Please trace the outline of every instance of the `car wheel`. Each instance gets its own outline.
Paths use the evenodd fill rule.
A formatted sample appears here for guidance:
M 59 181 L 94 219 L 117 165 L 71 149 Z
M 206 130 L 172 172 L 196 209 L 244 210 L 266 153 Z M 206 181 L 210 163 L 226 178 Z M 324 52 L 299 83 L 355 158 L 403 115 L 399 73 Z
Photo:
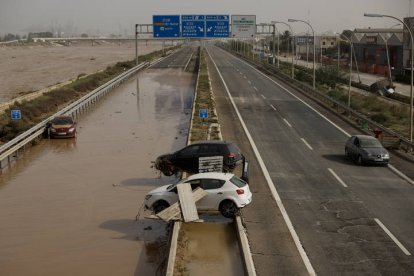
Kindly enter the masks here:
M 361 155 L 358 155 L 357 160 L 358 161 L 356 161 L 358 165 L 363 165 L 364 163 L 363 159 Z
M 169 204 L 165 201 L 160 201 L 156 202 L 153 206 L 153 209 L 155 213 L 156 214 L 164 210 L 169 207 Z
M 231 200 L 226 200 L 221 203 L 219 207 L 219 210 L 222 215 L 227 218 L 233 218 L 236 214 L 238 211 L 238 209 L 234 202 L 230 201 Z
M 350 159 L 350 154 L 347 148 L 345 148 L 345 157 L 348 159 Z

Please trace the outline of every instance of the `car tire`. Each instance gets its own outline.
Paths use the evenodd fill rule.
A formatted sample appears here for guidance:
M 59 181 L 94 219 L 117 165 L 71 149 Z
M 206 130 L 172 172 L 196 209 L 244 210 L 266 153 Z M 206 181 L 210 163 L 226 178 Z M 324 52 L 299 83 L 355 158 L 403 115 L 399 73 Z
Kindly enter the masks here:
M 167 204 L 169 203 L 165 201 L 159 201 L 155 203 L 154 202 L 153 209 L 154 213 L 156 214 L 166 209 L 171 205 Z
M 238 208 L 233 201 L 227 200 L 226 200 L 220 203 L 219 210 L 222 215 L 227 218 L 232 218 L 237 214 L 238 210 Z
M 364 161 L 361 155 L 358 155 L 357 160 L 356 158 L 356 163 L 361 166 L 362 165 L 364 164 Z
M 345 157 L 348 159 L 350 159 L 350 154 L 347 148 L 345 148 Z

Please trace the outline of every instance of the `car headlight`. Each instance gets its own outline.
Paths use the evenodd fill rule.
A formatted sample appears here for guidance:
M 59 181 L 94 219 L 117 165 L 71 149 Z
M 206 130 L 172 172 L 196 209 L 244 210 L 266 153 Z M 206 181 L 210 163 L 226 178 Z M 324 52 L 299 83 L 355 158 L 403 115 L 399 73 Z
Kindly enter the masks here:
M 389 158 L 389 154 L 387 153 L 385 153 L 384 155 L 383 153 L 383 157 L 388 158 Z
M 152 196 L 153 195 L 146 195 L 145 198 L 145 200 L 149 200 Z
M 50 129 L 51 132 L 56 132 L 56 129 L 52 127 Z
M 73 127 L 69 129 L 68 132 L 72 132 L 76 129 Z

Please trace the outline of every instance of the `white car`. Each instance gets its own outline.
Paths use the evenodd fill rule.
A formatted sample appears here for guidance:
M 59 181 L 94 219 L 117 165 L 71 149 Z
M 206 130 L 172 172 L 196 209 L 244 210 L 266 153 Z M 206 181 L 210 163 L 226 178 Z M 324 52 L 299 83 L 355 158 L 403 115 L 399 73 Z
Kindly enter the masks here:
M 145 198 L 145 208 L 153 211 L 157 213 L 167 208 L 178 201 L 177 185 L 184 183 L 190 183 L 192 190 L 200 187 L 206 191 L 208 194 L 196 202 L 197 210 L 218 210 L 225 217 L 230 218 L 235 216 L 239 209 L 249 204 L 252 200 L 252 194 L 250 191 L 249 186 L 246 182 L 230 173 L 208 172 L 210 173 L 201 173 L 193 175 L 175 184 L 167 185 L 160 187 L 149 192 Z

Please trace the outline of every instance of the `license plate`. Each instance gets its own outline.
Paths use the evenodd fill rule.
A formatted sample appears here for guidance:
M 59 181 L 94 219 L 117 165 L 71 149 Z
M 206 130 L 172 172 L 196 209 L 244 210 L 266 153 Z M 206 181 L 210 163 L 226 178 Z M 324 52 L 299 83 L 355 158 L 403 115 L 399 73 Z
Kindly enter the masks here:
M 374 159 L 374 161 L 383 161 L 383 159 L 381 158 L 376 158 L 378 159 Z
M 60 132 L 62 133 L 58 133 L 58 135 L 66 135 L 66 132 Z

